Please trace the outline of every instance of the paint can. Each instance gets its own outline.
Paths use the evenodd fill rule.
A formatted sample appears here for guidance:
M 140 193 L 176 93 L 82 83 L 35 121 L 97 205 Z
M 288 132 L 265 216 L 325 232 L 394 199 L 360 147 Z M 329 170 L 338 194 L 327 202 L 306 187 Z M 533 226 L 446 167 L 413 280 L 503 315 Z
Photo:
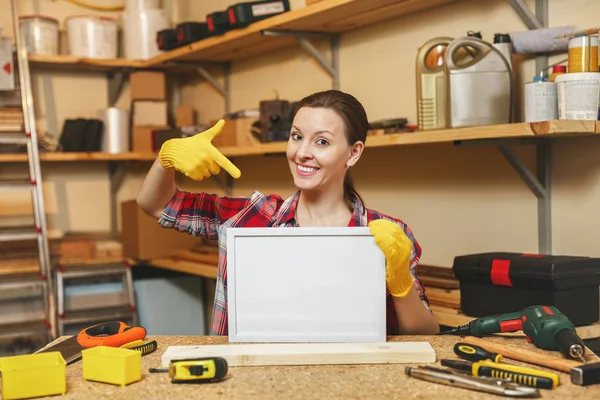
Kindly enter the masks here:
M 568 49 L 568 73 L 589 72 L 598 72 L 598 36 L 581 36 L 579 37 L 575 37 L 569 40 Z
M 118 58 L 118 32 L 119 28 L 118 23 L 115 19 L 106 17 L 94 16 L 73 16 L 67 18 L 66 22 L 67 26 L 69 49 L 70 54 L 77 57 L 99 59 Z
M 126 153 L 130 151 L 130 145 L 129 122 L 128 111 L 114 107 L 110 107 L 100 112 L 100 118 L 104 124 L 104 131 L 102 141 L 102 151 L 107 153 L 114 154 Z
M 570 73 L 562 74 L 556 77 L 558 104 L 558 113 L 559 119 L 592 120 L 597 120 L 599 115 L 600 91 L 600 73 L 596 72 L 583 72 L 581 73 Z
M 540 76 L 535 76 L 533 81 L 525 84 L 525 122 L 535 122 L 548 121 L 558 119 L 557 90 L 557 86 L 555 82 L 550 82 L 546 81 Z
M 59 31 L 59 24 L 57 20 L 50 17 L 39 15 L 29 15 L 19 17 L 19 25 L 24 37 L 27 52 L 31 54 L 54 55 L 58 55 Z

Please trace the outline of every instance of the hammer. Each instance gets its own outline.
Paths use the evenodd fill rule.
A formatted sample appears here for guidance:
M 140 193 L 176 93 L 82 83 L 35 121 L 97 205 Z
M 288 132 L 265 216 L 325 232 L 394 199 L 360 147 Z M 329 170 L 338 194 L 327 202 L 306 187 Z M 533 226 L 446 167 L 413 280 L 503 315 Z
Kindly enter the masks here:
M 488 351 L 500 354 L 504 357 L 549 368 L 564 372 L 570 374 L 571 382 L 575 385 L 582 386 L 586 386 L 600 383 L 600 362 L 583 363 L 576 361 L 549 355 L 543 354 L 509 346 L 470 336 L 463 338 L 463 342 L 479 346 Z M 598 357 L 593 357 L 598 361 Z

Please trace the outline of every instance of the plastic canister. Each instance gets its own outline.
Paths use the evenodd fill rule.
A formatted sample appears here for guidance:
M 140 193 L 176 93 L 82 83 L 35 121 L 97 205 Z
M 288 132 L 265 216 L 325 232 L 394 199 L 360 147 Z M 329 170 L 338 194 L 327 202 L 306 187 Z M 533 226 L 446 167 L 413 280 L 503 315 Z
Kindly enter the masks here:
M 557 97 L 557 83 L 545 81 L 541 76 L 535 76 L 531 82 L 525 84 L 525 122 L 537 122 L 554 120 L 558 118 Z
M 114 19 L 106 17 L 94 16 L 73 16 L 67 18 L 67 24 L 68 38 L 70 54 L 77 57 L 81 57 L 99 59 L 104 59 L 117 58 L 118 54 L 118 22 Z
M 23 33 L 28 54 L 29 53 L 47 55 L 58 55 L 59 31 L 59 24 L 57 20 L 49 17 L 38 15 L 31 15 L 29 16 L 23 16 L 19 17 L 19 22 L 20 28 Z
M 600 97 L 600 73 L 596 72 L 583 72 L 581 73 L 568 73 L 559 75 L 556 79 L 558 102 L 558 113 L 559 119 L 594 120 L 598 120 L 598 116 Z
M 568 49 L 568 73 L 587 72 L 598 72 L 598 36 L 579 36 L 581 37 L 576 37 L 569 40 Z

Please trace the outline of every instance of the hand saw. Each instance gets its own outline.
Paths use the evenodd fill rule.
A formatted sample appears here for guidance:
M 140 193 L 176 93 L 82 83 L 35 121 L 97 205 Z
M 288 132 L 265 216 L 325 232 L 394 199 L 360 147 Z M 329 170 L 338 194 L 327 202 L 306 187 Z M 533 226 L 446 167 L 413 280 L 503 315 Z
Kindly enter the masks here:
M 81 359 L 81 353 L 84 349 L 97 346 L 101 346 L 120 347 L 136 341 L 143 340 L 146 336 L 146 329 L 140 326 L 129 326 L 123 322 L 119 321 L 108 321 L 88 327 L 82 330 L 77 334 L 61 342 L 47 348 L 38 351 L 35 353 L 44 353 L 48 352 L 59 351 L 68 365 Z M 146 354 L 156 349 L 156 341 L 129 348 L 135 350 L 139 350 Z

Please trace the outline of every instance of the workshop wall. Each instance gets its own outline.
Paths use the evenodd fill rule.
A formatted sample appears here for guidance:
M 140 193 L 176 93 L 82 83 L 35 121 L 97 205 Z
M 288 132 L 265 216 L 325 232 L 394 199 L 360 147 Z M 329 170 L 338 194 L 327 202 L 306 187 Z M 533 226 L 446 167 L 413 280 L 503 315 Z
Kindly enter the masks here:
M 409 224 L 423 248 L 423 263 L 451 266 L 454 255 L 495 250 L 537 252 L 537 200 L 494 147 L 482 146 L 454 147 L 448 145 L 428 145 L 368 150 L 352 172 L 358 189 L 368 206 L 402 219 Z M 463 0 L 456 3 L 390 21 L 343 35 L 340 48 L 341 89 L 355 95 L 365 105 L 370 120 L 407 116 L 411 124 L 416 122 L 416 95 L 414 66 L 417 48 L 429 38 L 440 35 L 459 36 L 470 30 L 479 30 L 488 41 L 495 32 L 519 31 L 527 29 L 505 0 Z M 600 164 L 596 156 L 600 148 L 597 138 L 556 140 L 552 197 L 554 253 L 600 255 L 594 227 L 600 223 L 600 215 L 595 208 L 600 199 Z M 46 164 L 44 174 L 49 228 L 60 231 L 106 230 L 110 228 L 109 183 L 106 163 Z M 277 96 L 294 101 L 312 92 L 332 87 L 330 78 L 299 46 L 233 64 L 232 84 L 232 110 L 257 106 L 260 100 Z M 107 105 L 107 85 L 103 75 L 42 73 L 34 72 L 37 117 L 40 128 L 56 138 L 65 118 L 93 116 Z M 279 193 L 285 197 L 294 191 L 285 156 L 235 158 L 243 174 L 235 185 L 235 195 L 248 195 L 254 190 Z M 596 26 L 595 16 L 600 13 L 600 3 L 590 0 L 550 1 L 550 26 L 573 24 L 586 28 Z M 223 99 L 212 87 L 200 79 L 187 81 L 182 91 L 182 102 L 196 107 L 200 122 L 208 122 L 220 117 L 225 109 Z M 46 14 L 62 20 L 67 16 L 89 12 L 64 1 L 21 0 L 21 12 Z M 188 20 L 203 19 L 207 13 L 237 2 L 223 0 L 201 1 L 172 1 L 174 22 L 182 15 Z M 135 198 L 150 163 L 130 167 L 118 196 L 120 201 Z M 3 196 L 0 200 L 0 214 L 24 212 L 21 199 Z M 212 180 L 198 184 L 181 179 L 183 189 L 221 192 Z M 533 169 L 535 159 L 533 149 L 525 147 L 515 150 Z M 521 78 L 528 81 L 533 74 L 533 61 L 524 61 L 519 68 Z M 0 13 L 0 25 L 8 36 L 13 36 L 7 13 Z M 130 108 L 126 87 L 117 106 Z M 26 167 L 2 164 L 0 168 L 18 171 Z M 293 10 L 304 6 L 304 0 L 292 0 Z M 0 9 L 9 10 L 9 1 L 0 0 Z M 328 42 L 316 44 L 327 55 Z M 121 0 L 107 0 L 102 4 L 120 4 Z M 115 16 L 119 13 L 102 13 Z

